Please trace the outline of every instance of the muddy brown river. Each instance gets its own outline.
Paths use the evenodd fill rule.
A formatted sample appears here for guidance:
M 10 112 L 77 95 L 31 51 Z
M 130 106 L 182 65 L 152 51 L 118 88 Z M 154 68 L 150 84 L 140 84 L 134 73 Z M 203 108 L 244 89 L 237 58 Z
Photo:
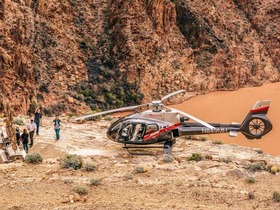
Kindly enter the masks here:
M 227 123 L 236 122 L 241 123 L 256 101 L 261 100 L 273 100 L 267 115 L 273 125 L 273 130 L 268 134 L 262 137 L 262 139 L 249 141 L 240 132 L 237 137 L 230 137 L 226 134 L 222 134 L 208 135 L 208 139 L 213 140 L 221 140 L 225 143 L 234 144 L 251 147 L 259 148 L 265 152 L 274 155 L 280 155 L 280 140 L 279 136 L 280 132 L 280 114 L 279 110 L 280 106 L 280 96 L 279 92 L 280 88 L 280 83 L 273 83 L 271 84 L 265 84 L 259 87 L 255 87 L 243 88 L 236 91 L 220 91 L 214 92 L 204 95 L 197 96 L 180 104 L 174 105 L 173 107 L 177 108 L 203 120 L 207 122 Z

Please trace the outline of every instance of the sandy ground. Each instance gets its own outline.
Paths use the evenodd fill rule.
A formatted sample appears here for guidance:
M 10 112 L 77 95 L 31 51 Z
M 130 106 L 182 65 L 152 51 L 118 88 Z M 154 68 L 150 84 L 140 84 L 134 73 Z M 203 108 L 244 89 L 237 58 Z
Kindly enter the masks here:
M 92 121 L 81 124 L 72 123 L 66 116 L 62 118 L 61 140 L 56 142 L 51 118 L 44 117 L 39 136 L 35 136 L 35 145 L 31 148 L 29 153 L 39 152 L 43 157 L 43 163 L 35 165 L 25 163 L 20 160 L 7 164 L 0 164 L 0 192 L 1 196 L 0 209 L 68 209 L 132 209 L 157 209 L 161 210 L 172 209 L 268 209 L 280 209 L 280 203 L 273 201 L 273 192 L 280 192 L 280 172 L 273 174 L 265 170 L 252 171 L 245 168 L 249 165 L 261 161 L 267 166 L 280 167 L 280 156 L 272 156 L 268 154 L 259 152 L 259 143 L 253 146 L 257 148 L 237 146 L 232 144 L 214 144 L 210 141 L 198 141 L 179 138 L 173 149 L 173 156 L 163 156 L 161 150 L 153 151 L 155 155 L 149 156 L 131 156 L 117 143 L 111 141 L 105 136 L 106 130 L 111 122 L 104 120 L 96 122 Z M 205 120 L 221 122 L 241 121 L 258 97 L 245 100 L 246 91 L 268 92 L 278 88 L 280 83 L 275 84 L 269 84 L 259 88 L 247 88 L 232 92 L 218 92 L 196 97 L 180 106 L 184 106 L 184 110 Z M 60 169 L 59 161 L 68 153 L 81 155 L 85 163 L 95 165 L 97 170 L 92 171 Z M 269 115 L 274 125 L 273 133 L 256 142 L 272 142 L 271 136 L 276 136 L 278 122 L 276 109 L 279 104 L 276 94 L 264 95 L 262 99 L 272 99 L 273 101 Z M 75 186 L 88 188 L 88 194 L 79 196 L 72 191 Z M 208 158 L 198 162 L 187 160 L 194 153 L 198 153 Z M 96 186 L 90 185 L 91 179 L 102 179 L 100 185 Z M 214 140 L 220 140 L 227 141 L 227 137 L 217 135 L 210 138 Z M 241 135 L 233 140 L 237 143 L 248 142 Z M 146 173 L 138 173 L 136 169 L 142 167 Z M 255 184 L 247 182 L 248 177 L 255 180 Z M 234 96 L 239 96 L 239 104 Z M 219 95 L 226 98 L 215 98 Z

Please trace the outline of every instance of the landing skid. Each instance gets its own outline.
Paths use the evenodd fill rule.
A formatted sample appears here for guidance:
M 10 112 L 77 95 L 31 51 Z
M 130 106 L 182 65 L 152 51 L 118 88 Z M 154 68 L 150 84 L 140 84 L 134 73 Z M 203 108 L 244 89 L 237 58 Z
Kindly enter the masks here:
M 129 154 L 134 155 L 154 155 L 158 154 L 154 152 L 147 152 L 146 148 L 147 149 L 158 149 L 162 148 L 163 150 L 163 154 L 172 154 L 172 146 L 173 142 L 169 141 L 167 142 L 165 142 L 163 146 L 127 146 L 125 143 L 123 148 L 127 150 Z M 135 151 L 131 151 L 131 149 L 135 149 Z

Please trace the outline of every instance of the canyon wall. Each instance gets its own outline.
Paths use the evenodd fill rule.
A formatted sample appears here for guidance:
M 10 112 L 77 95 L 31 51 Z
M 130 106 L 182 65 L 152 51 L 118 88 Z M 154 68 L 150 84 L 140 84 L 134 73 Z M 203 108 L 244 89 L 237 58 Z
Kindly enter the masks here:
M 36 106 L 43 106 L 47 114 L 67 112 L 88 112 L 92 110 L 106 109 L 137 104 L 148 101 L 179 89 L 201 93 L 217 90 L 232 90 L 245 86 L 256 86 L 266 82 L 279 82 L 279 23 L 278 25 L 280 3 L 276 0 L 254 1 L 232 0 L 220 1 L 210 0 L 206 1 L 168 0 L 29 0 L 0 0 L 0 100 L 10 100 L 16 112 L 24 114 L 33 112 Z

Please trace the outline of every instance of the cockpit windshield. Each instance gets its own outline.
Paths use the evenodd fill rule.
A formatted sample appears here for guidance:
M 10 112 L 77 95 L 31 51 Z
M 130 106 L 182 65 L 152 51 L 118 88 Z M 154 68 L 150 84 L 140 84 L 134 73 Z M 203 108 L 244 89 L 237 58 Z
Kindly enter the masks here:
M 118 132 L 122 124 L 121 124 L 124 120 L 124 118 L 122 118 L 118 120 L 113 123 L 112 124 L 109 128 L 107 132 L 107 136 L 111 139 L 115 141 L 117 137 Z

